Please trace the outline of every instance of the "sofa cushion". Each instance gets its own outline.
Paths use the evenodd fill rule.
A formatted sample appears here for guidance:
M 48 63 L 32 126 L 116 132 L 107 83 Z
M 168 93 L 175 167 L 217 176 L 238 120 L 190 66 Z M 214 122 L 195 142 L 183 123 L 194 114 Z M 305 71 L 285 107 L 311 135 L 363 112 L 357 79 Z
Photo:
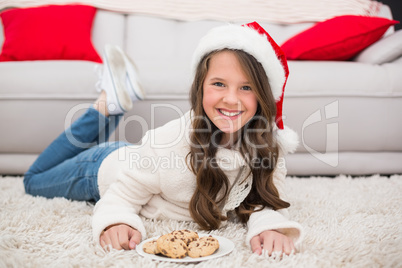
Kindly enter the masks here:
M 126 36 L 125 29 L 126 31 L 126 14 L 114 12 L 101 9 L 98 9 L 95 16 L 93 24 L 92 36 L 92 40 L 93 44 L 99 53 L 103 53 L 104 46 L 107 44 L 111 44 L 119 46 L 124 49 L 124 40 Z
M 346 15 L 347 16 L 340 16 L 321 22 L 291 38 L 281 45 L 288 59 L 295 60 L 348 60 L 370 45 L 377 41 L 382 37 L 389 27 L 399 22 L 384 18 Z
M 373 65 L 355 62 L 325 61 L 288 61 L 290 73 L 285 94 L 285 98 L 288 96 L 296 97 L 319 96 L 358 96 L 377 97 L 384 96 L 388 97 L 395 96 L 402 96 L 402 76 L 399 75 L 401 66 L 400 64 L 393 64 Z
M 5 39 L 0 57 L 0 61 L 48 60 L 53 59 L 84 60 L 102 62 L 91 41 L 91 33 L 93 21 L 96 11 L 94 7 L 79 5 L 64 5 L 66 6 L 53 5 L 30 8 L 18 8 L 6 10 L 0 14 L 4 27 L 4 31 Z
M 190 67 L 192 55 L 199 41 L 211 28 L 226 24 L 223 22 L 210 20 L 206 21 L 189 21 L 189 22 L 130 14 L 127 18 L 127 30 L 126 42 L 124 46 L 128 54 L 135 62 L 138 68 L 141 78 L 142 83 L 147 92 L 147 98 L 171 98 L 187 99 L 192 80 L 190 72 Z M 277 43 L 311 26 L 313 23 L 305 23 L 289 26 L 266 23 L 262 23 L 261 26 L 268 31 Z
M 125 45 L 128 55 L 134 60 L 138 68 L 142 83 L 147 92 L 147 97 L 154 95 L 163 95 L 168 98 L 175 98 L 185 95 L 188 99 L 188 93 L 192 82 L 190 76 L 190 65 L 193 52 L 202 36 L 206 34 L 209 29 L 222 24 L 222 22 L 210 21 L 200 21 L 188 22 L 163 19 L 145 16 L 133 15 L 129 15 L 127 19 L 127 32 L 131 34 L 126 35 L 127 41 Z
M 402 56 L 402 29 L 392 34 L 383 38 L 377 42 L 367 48 L 360 53 L 354 60 L 358 62 L 373 64 L 382 64 L 387 62 L 391 62 L 398 58 Z
M 34 99 L 57 99 L 61 100 L 68 99 L 79 99 L 96 98 L 98 94 L 95 89 L 95 84 L 98 79 L 94 71 L 95 66 L 100 64 L 88 61 L 54 60 L 46 61 L 17 61 L 1 62 L 0 67 L 0 99 L 23 99 L 27 100 Z

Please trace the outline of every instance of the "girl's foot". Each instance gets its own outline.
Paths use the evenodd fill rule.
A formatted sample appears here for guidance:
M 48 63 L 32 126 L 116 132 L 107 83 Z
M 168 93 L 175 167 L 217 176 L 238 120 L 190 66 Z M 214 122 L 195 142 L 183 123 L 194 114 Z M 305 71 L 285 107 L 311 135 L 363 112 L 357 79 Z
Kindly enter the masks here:
M 132 64 L 132 62 L 118 46 L 106 45 L 104 50 L 102 74 L 96 86 L 98 91 L 104 91 L 106 94 L 106 101 L 107 113 L 111 115 L 123 114 L 132 108 L 132 101 L 143 99 L 144 95 L 138 82 L 138 76 Z
M 120 53 L 123 58 L 125 64 L 126 70 L 126 86 L 128 90 L 130 97 L 133 102 L 138 100 L 142 100 L 145 98 L 145 94 L 139 82 L 139 78 L 137 69 L 135 64 L 131 58 L 127 55 L 124 52 L 121 48 L 116 46 L 117 51 Z
M 107 105 L 107 99 L 105 91 L 102 91 L 97 100 L 94 102 L 93 107 L 96 110 L 102 114 L 107 117 L 109 116 L 109 113 Z

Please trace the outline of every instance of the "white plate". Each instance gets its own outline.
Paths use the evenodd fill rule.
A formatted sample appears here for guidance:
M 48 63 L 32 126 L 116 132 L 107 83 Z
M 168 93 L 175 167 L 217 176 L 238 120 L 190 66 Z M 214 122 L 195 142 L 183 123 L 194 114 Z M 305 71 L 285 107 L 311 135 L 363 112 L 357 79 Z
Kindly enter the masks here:
M 143 251 L 143 245 L 147 242 L 158 238 L 160 236 L 147 239 L 140 243 L 136 248 L 138 254 L 144 257 L 150 258 L 154 260 L 172 262 L 179 262 L 183 263 L 192 262 L 199 262 L 212 259 L 221 257 L 228 254 L 233 251 L 234 247 L 234 243 L 230 240 L 224 237 L 213 235 L 211 235 L 219 241 L 219 249 L 211 255 L 204 257 L 196 258 L 192 258 L 188 256 L 184 258 L 180 259 L 174 259 L 160 255 L 149 254 Z M 199 234 L 200 237 L 209 236 L 208 234 Z

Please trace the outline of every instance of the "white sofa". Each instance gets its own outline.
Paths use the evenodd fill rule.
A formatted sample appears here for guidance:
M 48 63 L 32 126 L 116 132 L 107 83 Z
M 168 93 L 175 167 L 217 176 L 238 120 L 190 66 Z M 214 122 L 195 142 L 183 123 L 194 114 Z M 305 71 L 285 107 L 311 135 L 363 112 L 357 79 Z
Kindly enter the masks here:
M 360 61 L 289 61 L 290 74 L 286 90 L 284 105 L 285 124 L 299 133 L 300 145 L 295 154 L 287 156 L 288 172 L 292 175 L 333 175 L 341 173 L 354 175 L 378 173 L 387 174 L 402 173 L 402 57 L 380 64 L 365 63 L 363 54 Z M 112 138 L 137 143 L 147 129 L 159 126 L 189 110 L 188 93 L 190 85 L 190 67 L 191 55 L 198 41 L 209 29 L 223 23 L 210 20 L 188 22 L 134 14 L 98 10 L 94 23 L 93 34 L 94 45 L 101 54 L 104 45 L 108 43 L 119 45 L 136 61 L 147 96 L 146 100 L 135 104 L 134 109 L 126 115 L 118 130 Z M 41 151 L 98 96 L 94 86 L 97 80 L 94 70 L 95 63 L 87 61 L 25 61 L 25 62 L 0 62 L 0 121 L 2 125 L 0 133 L 0 174 L 23 174 Z M 295 34 L 309 27 L 313 23 L 303 23 L 287 25 L 260 23 L 279 44 Z M 389 7 L 383 5 L 380 16 L 391 18 Z M 392 33 L 392 28 L 386 35 L 391 36 L 397 34 L 402 38 L 400 32 Z M 382 38 L 374 49 L 378 49 Z M 0 45 L 4 37 L 0 35 Z

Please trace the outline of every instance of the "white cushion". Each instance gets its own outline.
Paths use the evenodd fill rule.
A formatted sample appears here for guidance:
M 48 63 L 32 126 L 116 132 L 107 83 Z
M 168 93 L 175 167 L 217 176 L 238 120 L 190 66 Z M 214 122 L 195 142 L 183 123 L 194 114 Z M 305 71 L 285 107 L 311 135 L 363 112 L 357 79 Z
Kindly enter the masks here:
M 290 72 L 285 93 L 285 96 L 296 96 L 300 97 L 311 96 L 402 96 L 402 76 L 398 74 L 401 68 L 401 64 L 394 64 L 374 65 L 348 61 L 288 61 L 289 69 Z
M 125 19 L 124 15 L 120 13 L 114 12 L 98 9 L 94 19 L 93 27 L 92 32 L 92 41 L 101 57 L 102 55 L 105 44 L 110 44 L 117 45 L 123 47 L 124 40 L 125 36 Z
M 191 84 L 190 69 L 191 57 L 195 48 L 202 36 L 206 34 L 209 29 L 223 24 L 222 22 L 210 21 L 203 21 L 187 22 L 164 19 L 147 16 L 129 15 L 127 18 L 127 33 L 125 47 L 128 54 L 136 63 L 143 86 L 145 89 L 148 97 L 158 94 L 174 96 L 184 94 L 187 98 Z
M 356 56 L 355 61 L 364 63 L 375 64 L 381 64 L 391 62 L 396 59 L 402 56 L 402 29 L 392 34 L 381 39 L 361 52 L 360 54 Z
M 96 97 L 98 94 L 95 89 L 95 84 L 98 78 L 93 69 L 100 64 L 91 61 L 59 60 L 47 60 L 45 61 L 18 61 L 2 62 L 0 65 L 0 100 L 5 99 L 42 99 L 46 98 L 69 99 L 80 99 L 84 97 L 89 98 Z

